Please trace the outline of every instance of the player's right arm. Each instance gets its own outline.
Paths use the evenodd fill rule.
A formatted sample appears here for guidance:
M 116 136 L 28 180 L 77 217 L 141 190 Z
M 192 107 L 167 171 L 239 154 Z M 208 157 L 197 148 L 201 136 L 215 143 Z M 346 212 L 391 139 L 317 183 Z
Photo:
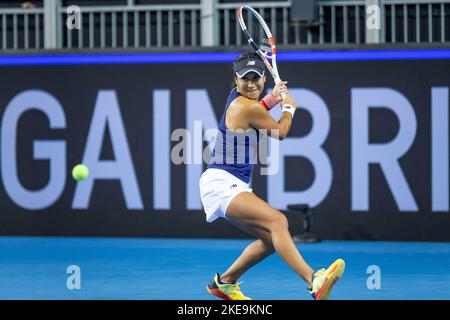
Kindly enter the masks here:
M 289 112 L 282 112 L 281 118 L 277 121 L 273 118 L 261 103 L 257 102 L 251 104 L 247 109 L 247 120 L 250 126 L 256 129 L 266 129 L 271 137 L 282 140 L 287 136 L 292 124 L 292 114 Z M 293 98 L 287 93 L 285 99 L 280 103 L 282 106 L 289 105 L 296 109 L 296 104 Z

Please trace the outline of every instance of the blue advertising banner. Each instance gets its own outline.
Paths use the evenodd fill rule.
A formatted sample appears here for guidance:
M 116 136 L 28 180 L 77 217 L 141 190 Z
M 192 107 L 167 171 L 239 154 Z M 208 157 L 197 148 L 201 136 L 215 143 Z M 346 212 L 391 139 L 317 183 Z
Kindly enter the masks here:
M 238 53 L 204 53 L 137 54 L 101 54 L 0 56 L 0 178 L 0 235 L 136 236 L 165 237 L 242 237 L 247 235 L 223 220 L 207 224 L 202 208 L 198 186 L 233 79 L 232 62 Z M 280 54 L 279 69 L 299 107 L 288 137 L 279 143 L 270 140 L 270 162 L 257 165 L 253 174 L 252 187 L 255 193 L 277 209 L 285 211 L 288 204 L 307 203 L 313 208 L 312 231 L 327 239 L 368 240 L 450 241 L 449 186 L 449 116 L 450 50 L 431 50 L 320 52 L 288 52 Z M 78 162 L 89 166 L 89 178 L 83 181 L 74 180 L 70 172 Z M 287 212 L 293 231 L 299 231 L 300 216 Z M 276 120 L 282 111 L 276 108 L 271 113 Z M 268 78 L 266 89 L 270 90 L 274 83 Z

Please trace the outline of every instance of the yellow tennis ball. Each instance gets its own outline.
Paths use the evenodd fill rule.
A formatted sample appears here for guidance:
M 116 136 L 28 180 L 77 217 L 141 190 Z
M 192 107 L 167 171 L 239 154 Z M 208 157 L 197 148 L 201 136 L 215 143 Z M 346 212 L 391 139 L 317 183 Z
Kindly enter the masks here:
M 88 167 L 87 166 L 82 164 L 78 164 L 73 168 L 72 173 L 73 178 L 78 181 L 84 180 L 88 177 L 89 173 Z

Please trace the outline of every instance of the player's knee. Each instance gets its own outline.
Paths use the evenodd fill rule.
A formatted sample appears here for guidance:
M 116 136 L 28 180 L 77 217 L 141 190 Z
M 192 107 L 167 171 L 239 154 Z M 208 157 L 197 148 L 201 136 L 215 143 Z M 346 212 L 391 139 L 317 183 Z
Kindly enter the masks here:
M 275 215 L 272 222 L 271 227 L 272 231 L 275 230 L 287 230 L 289 227 L 288 221 L 285 215 L 284 215 L 280 213 L 276 215 Z

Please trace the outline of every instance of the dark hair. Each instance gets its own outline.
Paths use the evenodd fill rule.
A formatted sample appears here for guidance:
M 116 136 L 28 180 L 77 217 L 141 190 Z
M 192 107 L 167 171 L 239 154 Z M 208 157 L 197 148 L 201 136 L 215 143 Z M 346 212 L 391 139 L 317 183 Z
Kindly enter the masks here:
M 261 57 L 258 54 L 254 52 L 243 52 L 239 54 L 239 55 L 233 62 L 233 75 L 234 75 L 233 79 L 234 79 L 235 75 L 234 72 L 234 65 L 238 62 L 247 59 L 258 59 L 262 61 Z M 232 81 L 231 86 L 231 90 L 233 90 L 236 88 L 236 84 L 234 80 Z

